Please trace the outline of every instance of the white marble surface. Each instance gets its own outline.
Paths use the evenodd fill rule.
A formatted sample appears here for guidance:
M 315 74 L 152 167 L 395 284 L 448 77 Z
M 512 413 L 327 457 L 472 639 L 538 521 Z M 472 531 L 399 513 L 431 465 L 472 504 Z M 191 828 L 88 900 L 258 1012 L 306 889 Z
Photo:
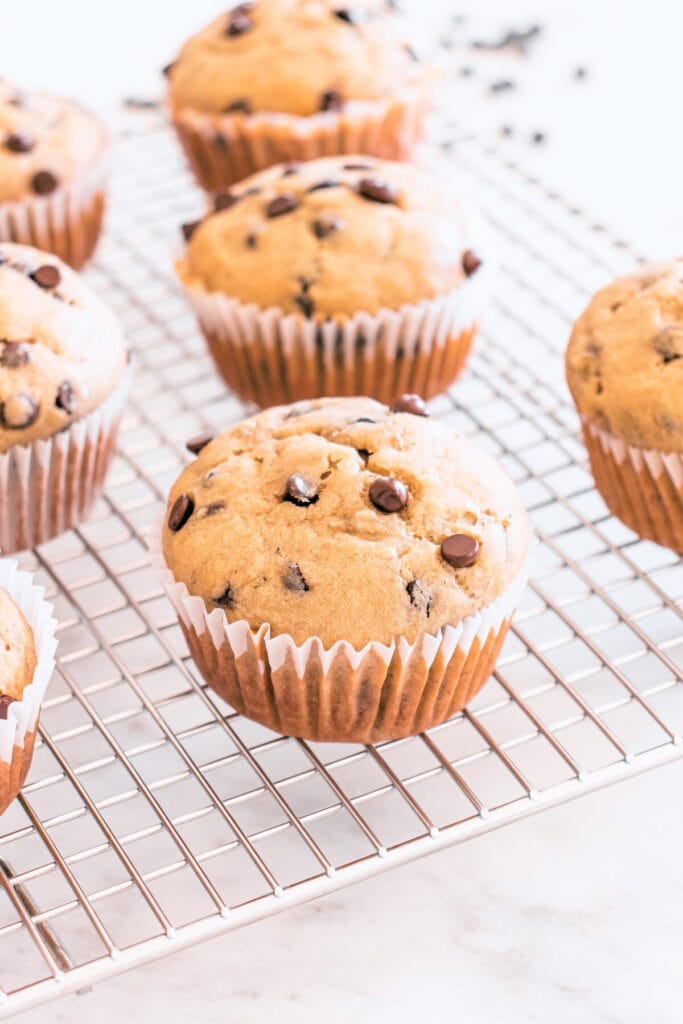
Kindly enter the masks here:
M 22 1015 L 22 1024 L 66 1024 L 76 1020 L 220 1024 L 343 1022 L 463 1021 L 490 1024 L 677 1024 L 683 1019 L 681 912 L 683 908 L 683 817 L 680 813 L 683 761 L 487 835 L 397 871 L 101 984 L 93 991 Z M 494 124 L 512 121 L 523 138 L 512 145 L 532 169 L 651 253 L 680 251 L 683 222 L 680 173 L 681 8 L 667 0 L 640 4 L 603 0 L 490 2 L 476 15 L 482 27 L 532 19 L 546 23 L 546 37 L 533 61 L 513 71 L 521 86 L 512 94 L 481 104 L 481 78 L 463 102 L 470 114 Z M 0 47 L 3 70 L 17 79 L 79 94 L 101 109 L 111 106 L 120 92 L 150 94 L 158 87 L 154 70 L 169 58 L 178 39 L 222 5 L 202 0 L 145 5 L 126 0 L 111 4 L 64 0 L 58 5 L 5 0 L 0 12 Z M 537 127 L 548 132 L 548 145 L 534 148 L 525 138 Z M 432 0 L 430 14 L 444 23 L 453 5 Z M 591 72 L 585 84 L 573 84 L 570 72 L 579 63 Z M 36 14 L 45 14 L 44 31 L 35 33 Z

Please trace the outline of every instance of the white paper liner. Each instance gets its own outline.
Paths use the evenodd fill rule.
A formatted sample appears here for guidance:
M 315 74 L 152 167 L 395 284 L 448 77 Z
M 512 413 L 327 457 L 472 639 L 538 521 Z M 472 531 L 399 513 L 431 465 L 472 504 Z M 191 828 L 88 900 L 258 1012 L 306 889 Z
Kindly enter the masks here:
M 55 636 L 56 622 L 52 616 L 53 608 L 44 598 L 44 588 L 36 585 L 29 573 L 19 570 L 17 563 L 8 559 L 0 559 L 0 586 L 6 590 L 22 610 L 33 632 L 37 656 L 37 664 L 32 682 L 24 688 L 21 700 L 12 702 L 8 708 L 7 720 L 0 719 L 0 761 L 11 763 L 15 746 L 22 747 L 27 733 L 32 733 L 36 726 L 41 705 L 54 668 L 54 659 L 57 643 Z
M 619 466 L 628 460 L 638 473 L 645 469 L 655 480 L 664 473 L 668 475 L 675 488 L 679 490 L 683 489 L 683 452 L 665 452 L 654 449 L 646 449 L 629 445 L 598 426 L 590 417 L 582 416 L 581 419 L 584 426 L 594 438 L 598 439 L 604 452 L 612 455 Z
M 125 370 L 120 382 L 100 406 L 59 433 L 26 445 L 16 445 L 0 455 L 0 550 L 6 554 L 37 545 L 70 528 L 79 520 L 96 497 L 112 456 L 118 426 L 129 393 L 132 371 L 130 365 Z

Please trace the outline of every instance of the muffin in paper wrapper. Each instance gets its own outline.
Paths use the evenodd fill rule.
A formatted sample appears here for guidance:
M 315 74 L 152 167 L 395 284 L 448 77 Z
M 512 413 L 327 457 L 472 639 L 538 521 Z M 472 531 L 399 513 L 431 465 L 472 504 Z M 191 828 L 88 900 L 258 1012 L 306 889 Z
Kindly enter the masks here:
M 107 161 L 104 152 L 97 163 L 88 170 L 58 186 L 52 193 L 45 195 L 27 195 L 18 200 L 0 201 L 0 242 L 6 241 L 34 246 L 42 251 L 56 255 L 77 270 L 89 260 L 95 249 L 101 230 L 104 211 L 107 175 Z
M 210 113 L 184 108 L 170 109 L 172 122 L 195 177 L 202 188 L 211 193 L 224 189 L 253 173 L 279 163 L 305 161 L 324 156 L 343 154 L 365 154 L 393 160 L 408 159 L 421 136 L 428 107 L 427 90 L 423 84 L 397 92 L 392 98 L 348 102 L 341 111 L 319 113 L 309 116 L 264 112 L 252 114 Z
M 582 417 L 583 434 L 597 488 L 613 513 L 639 535 L 683 554 L 683 452 L 665 452 L 631 446 L 603 429 L 590 417 Z
M 230 622 L 220 607 L 209 612 L 201 598 L 190 594 L 185 584 L 175 580 L 162 555 L 160 530 L 149 536 L 150 559 L 177 614 L 192 657 L 208 685 L 241 714 L 277 732 L 316 741 L 375 743 L 412 735 L 443 722 L 464 707 L 484 685 L 492 671 L 533 565 L 536 542 L 532 542 L 521 570 L 499 598 L 455 626 L 446 625 L 433 633 L 422 633 L 412 643 L 399 635 L 389 644 L 371 642 L 360 650 L 342 639 L 326 650 L 319 638 L 313 636 L 299 645 L 286 633 L 272 637 L 267 623 L 254 630 L 245 620 Z
M 26 777 L 31 761 L 41 704 L 54 668 L 54 657 L 57 645 L 55 635 L 56 623 L 52 616 L 53 608 L 43 599 L 44 589 L 34 584 L 29 573 L 19 570 L 16 562 L 0 558 L 0 586 L 6 590 L 22 610 L 33 632 L 37 657 L 37 663 L 32 682 L 25 687 L 21 700 L 11 702 L 7 710 L 7 720 L 0 719 L 0 815 L 4 812 L 18 793 Z
M 355 315 L 324 320 L 308 319 L 299 313 L 283 314 L 279 308 L 264 309 L 194 285 L 186 286 L 186 292 L 219 372 L 233 392 L 243 399 L 264 407 L 315 397 L 365 395 L 389 404 L 406 391 L 420 394 L 426 400 L 447 389 L 462 372 L 478 329 L 495 270 L 488 253 L 478 271 L 447 294 L 395 309 L 382 309 L 373 314 L 358 311 Z
M 8 554 L 38 545 L 71 528 L 84 517 L 100 493 L 113 455 L 123 410 L 129 393 L 132 370 L 128 367 L 113 392 L 93 411 L 72 423 L 66 430 L 27 445 L 15 445 L 0 455 L 0 551 Z

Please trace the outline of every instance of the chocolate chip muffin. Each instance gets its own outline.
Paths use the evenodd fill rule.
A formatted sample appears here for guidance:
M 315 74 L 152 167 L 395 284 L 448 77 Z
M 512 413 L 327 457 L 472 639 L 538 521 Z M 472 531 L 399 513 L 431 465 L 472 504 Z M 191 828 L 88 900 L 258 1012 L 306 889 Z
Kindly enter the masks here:
M 100 490 L 111 456 L 128 382 L 128 349 L 117 319 L 95 293 L 68 267 L 56 257 L 26 246 L 0 243 L 0 546 L 6 553 L 39 543 L 72 525 L 84 512 Z
M 240 423 L 212 441 L 192 444 L 200 454 L 182 473 L 170 492 L 162 543 L 173 596 L 194 657 L 208 682 L 240 711 L 281 731 L 321 739 L 375 740 L 406 734 L 440 721 L 461 707 L 489 675 L 525 578 L 530 539 L 527 516 L 512 483 L 493 458 L 427 415 L 423 401 L 408 394 L 389 408 L 367 398 L 326 399 L 271 409 Z
M 683 259 L 647 265 L 598 292 L 574 326 L 566 355 L 567 380 L 582 420 L 584 436 L 597 486 L 611 510 L 639 534 L 683 553 Z
M 307 397 L 364 394 L 386 401 L 408 389 L 430 397 L 451 385 L 465 363 L 484 305 L 490 261 L 475 212 L 459 196 L 452 183 L 406 164 L 358 156 L 329 158 L 296 165 L 282 165 L 250 177 L 215 199 L 214 209 L 200 223 L 184 225 L 187 247 L 176 267 L 218 367 L 228 385 L 242 397 L 263 406 Z
M 327 0 L 255 0 L 229 9 L 185 44 L 174 62 L 167 67 L 169 112 L 198 182 L 210 192 L 229 186 L 254 171 L 282 161 L 310 159 L 328 154 L 363 152 L 392 159 L 407 158 L 422 132 L 429 74 L 408 42 L 408 29 L 392 4 L 376 0 L 359 1 L 350 6 Z
M 73 102 L 41 94 L 24 93 L 5 80 L 0 79 L 0 242 L 10 241 L 30 244 L 54 253 L 76 268 L 81 267 L 92 254 L 100 232 L 104 203 L 104 159 L 107 147 L 106 133 L 95 117 Z

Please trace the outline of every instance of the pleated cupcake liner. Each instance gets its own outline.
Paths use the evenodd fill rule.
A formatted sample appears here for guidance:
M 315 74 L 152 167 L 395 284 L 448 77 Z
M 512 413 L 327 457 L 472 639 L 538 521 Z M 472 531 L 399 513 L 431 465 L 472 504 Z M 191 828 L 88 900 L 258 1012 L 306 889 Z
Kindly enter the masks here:
M 114 452 L 120 422 L 130 388 L 132 372 L 129 366 L 118 385 L 99 407 L 53 436 L 24 445 L 16 445 L 0 455 L 0 549 L 5 555 L 36 546 L 71 528 L 84 517 L 100 493 Z
M 423 85 L 418 85 L 386 99 L 350 102 L 340 111 L 301 116 L 284 113 L 231 114 L 211 113 L 179 108 L 170 110 L 171 120 L 195 177 L 202 188 L 211 193 L 224 189 L 253 173 L 279 163 L 305 161 L 320 157 L 342 154 L 366 154 L 386 159 L 407 159 L 422 136 L 424 122 L 428 107 L 427 93 Z
M 75 269 L 80 269 L 92 256 L 101 231 L 105 203 L 108 162 L 104 154 L 92 168 L 60 186 L 48 195 L 28 195 L 18 200 L 0 202 L 0 242 L 6 241 L 30 245 L 61 258 Z
M 41 705 L 54 668 L 54 659 L 57 643 L 55 636 L 56 625 L 52 607 L 44 598 L 44 588 L 36 585 L 29 573 L 19 570 L 17 563 L 7 559 L 0 559 L 0 586 L 6 590 L 22 610 L 33 632 L 37 656 L 37 663 L 33 679 L 25 688 L 21 700 L 13 701 L 8 707 L 6 720 L 0 719 L 0 815 L 4 812 L 21 788 L 30 766 Z
M 222 609 L 207 610 L 202 598 L 192 595 L 184 583 L 176 580 L 163 557 L 160 529 L 148 537 L 151 561 L 176 612 L 193 659 L 207 684 L 239 713 L 275 731 L 315 741 L 374 743 L 410 736 L 441 723 L 463 708 L 478 692 L 490 676 L 532 568 L 536 544 L 532 542 L 521 570 L 499 598 L 454 626 L 447 625 L 432 633 L 422 633 L 412 642 L 399 635 L 387 644 L 371 642 L 359 650 L 343 639 L 327 649 L 315 635 L 299 645 L 287 634 L 272 636 L 268 623 L 254 629 L 244 620 L 229 622 Z
M 582 417 L 583 434 L 597 488 L 611 511 L 637 534 L 683 554 L 683 453 L 662 451 L 631 446 L 603 429 L 590 417 Z

